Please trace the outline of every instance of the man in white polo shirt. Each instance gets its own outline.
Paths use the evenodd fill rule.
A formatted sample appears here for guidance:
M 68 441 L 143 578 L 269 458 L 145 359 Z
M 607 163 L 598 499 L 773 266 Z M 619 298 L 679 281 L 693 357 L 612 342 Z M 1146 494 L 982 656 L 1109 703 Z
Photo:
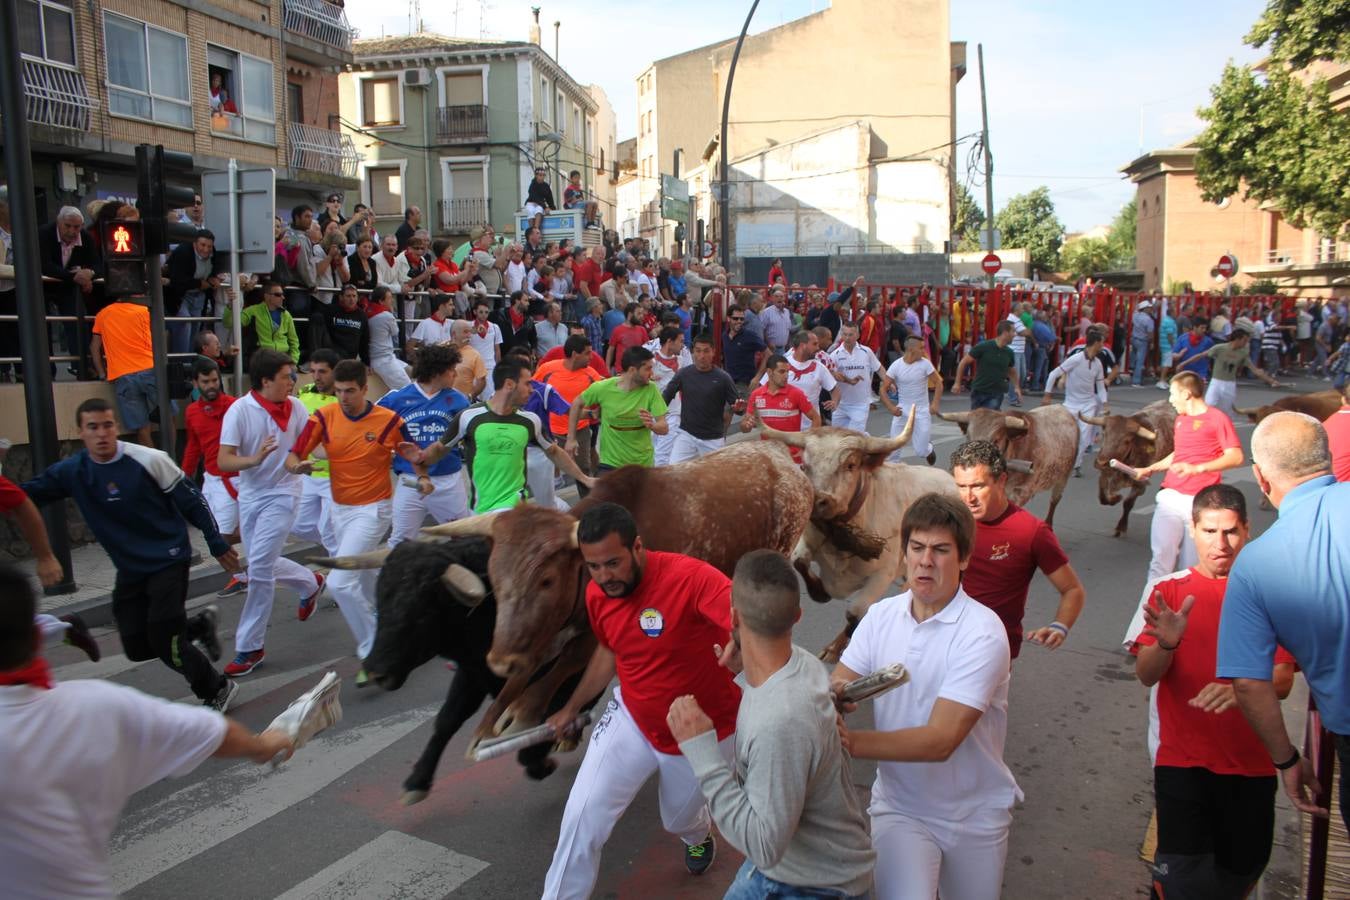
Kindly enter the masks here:
M 909 670 L 909 683 L 874 700 L 875 731 L 850 731 L 848 739 L 854 758 L 880 760 L 870 808 L 873 846 L 877 854 L 875 882 L 877 897 L 947 897 L 965 900 L 996 900 L 1000 894 L 1013 806 L 1023 795 L 1002 757 L 1007 728 L 1010 652 L 1006 629 L 993 611 L 965 593 L 959 582 L 973 552 L 976 524 L 968 508 L 955 497 L 932 493 L 920 497 L 905 511 L 901 531 L 911 590 L 879 602 L 863 617 L 832 676 L 836 691 L 849 681 L 898 662 Z
M 222 425 L 218 462 L 221 471 L 239 472 L 238 483 L 241 539 L 248 550 L 248 592 L 235 635 L 236 657 L 223 671 L 232 678 L 250 673 L 262 660 L 265 633 L 278 583 L 296 592 L 300 599 L 298 616 L 302 622 L 312 614 L 323 586 L 323 577 L 282 556 L 282 550 L 296 519 L 301 488 L 301 476 L 289 474 L 284 467 L 286 455 L 296 443 L 310 415 L 302 402 L 289 394 L 297 378 L 295 365 L 287 354 L 260 348 L 249 362 L 250 392 L 230 406 Z
M 858 343 L 859 329 L 856 323 L 851 322 L 841 325 L 841 343 L 829 352 L 835 378 L 840 384 L 839 402 L 832 418 L 833 426 L 866 433 L 868 416 L 872 399 L 872 376 L 883 369 L 880 362 L 870 348 Z
M 1104 332 L 1094 327 L 1087 330 L 1084 352 L 1070 355 L 1047 376 L 1042 406 L 1051 403 L 1051 394 L 1059 380 L 1063 377 L 1065 395 L 1064 406 L 1075 415 L 1079 433 L 1078 447 L 1074 465 L 1075 476 L 1080 476 L 1083 458 L 1091 442 L 1094 428 L 1092 424 L 1083 420 L 1082 416 L 1098 416 L 1108 400 L 1103 367 L 1098 355 L 1103 346 Z

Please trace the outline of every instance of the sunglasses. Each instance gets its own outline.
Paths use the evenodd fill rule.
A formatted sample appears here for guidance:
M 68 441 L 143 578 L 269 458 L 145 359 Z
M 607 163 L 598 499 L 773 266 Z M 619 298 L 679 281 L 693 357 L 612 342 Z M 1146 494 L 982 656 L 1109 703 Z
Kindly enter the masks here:
M 736 322 L 741 322 L 745 320 L 743 316 L 741 317 L 730 317 L 729 321 Z

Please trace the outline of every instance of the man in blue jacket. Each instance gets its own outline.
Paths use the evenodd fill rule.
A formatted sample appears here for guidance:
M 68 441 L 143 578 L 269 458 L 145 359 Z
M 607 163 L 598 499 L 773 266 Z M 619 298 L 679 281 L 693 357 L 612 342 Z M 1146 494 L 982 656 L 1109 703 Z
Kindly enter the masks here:
M 189 522 L 205 535 L 209 549 L 227 572 L 240 571 L 238 555 L 222 537 L 202 495 L 165 452 L 119 441 L 111 403 L 94 397 L 77 407 L 77 423 L 85 449 L 58 462 L 21 487 L 36 504 L 73 498 L 83 517 L 113 562 L 117 572 L 113 594 L 113 612 L 127 658 L 137 662 L 157 657 L 188 680 L 193 693 L 206 705 L 225 713 L 239 687 L 215 669 L 193 642 L 199 640 L 215 659 L 220 655 L 214 611 L 211 607 L 189 620 L 185 611 L 192 551 L 186 526 Z

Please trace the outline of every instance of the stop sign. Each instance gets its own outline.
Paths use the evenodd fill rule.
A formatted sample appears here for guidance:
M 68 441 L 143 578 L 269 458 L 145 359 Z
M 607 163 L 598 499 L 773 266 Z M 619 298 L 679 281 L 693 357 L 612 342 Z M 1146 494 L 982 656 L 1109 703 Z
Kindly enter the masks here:
M 1238 270 L 1238 260 L 1233 254 L 1225 254 L 1220 257 L 1216 268 L 1217 272 L 1225 278 L 1232 278 Z
M 993 275 L 1001 269 L 1002 265 L 1000 257 L 993 253 L 989 253 L 982 259 L 981 264 L 983 271 L 987 274 Z

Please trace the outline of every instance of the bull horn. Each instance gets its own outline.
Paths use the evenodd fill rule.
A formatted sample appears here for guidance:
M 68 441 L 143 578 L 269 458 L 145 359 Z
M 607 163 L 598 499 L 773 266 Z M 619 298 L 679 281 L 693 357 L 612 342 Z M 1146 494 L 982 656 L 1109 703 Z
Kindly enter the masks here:
M 570 533 L 570 546 L 574 549 L 579 548 L 579 519 L 574 523 Z
M 1011 430 L 1019 430 L 1023 431 L 1027 430 L 1028 426 L 1027 422 L 1021 418 L 1013 416 L 1005 416 L 1005 427 Z
M 481 578 L 472 571 L 457 563 L 451 563 L 441 576 L 442 583 L 461 604 L 469 608 L 476 608 L 486 597 L 488 592 Z
M 496 516 L 490 515 L 477 515 L 421 529 L 421 533 L 428 536 L 441 537 L 467 537 L 472 536 L 491 537 Z
M 914 427 L 917 408 L 917 404 L 912 407 L 905 425 L 900 433 L 892 437 L 879 437 L 869 436 L 864 439 L 863 446 L 864 451 L 870 454 L 889 453 L 897 451 L 906 445 L 911 438 Z
M 1079 412 L 1077 415 L 1080 420 L 1088 424 L 1100 427 L 1105 427 L 1106 423 L 1105 416 L 1089 416 Z
M 938 412 L 938 417 L 945 421 L 961 424 L 968 424 L 971 414 L 970 412 L 947 413 Z
M 770 439 L 778 441 L 792 447 L 800 449 L 805 447 L 805 434 L 798 432 L 785 432 L 776 430 L 765 426 L 762 430 L 762 435 Z
M 320 557 L 310 561 L 317 566 L 343 570 L 355 570 L 380 568 L 392 550 L 385 548 L 358 554 L 338 557 Z
M 1139 426 L 1136 431 L 1137 435 L 1148 441 L 1157 441 L 1157 434 L 1153 431 L 1143 426 Z
M 1259 407 L 1246 408 L 1234 406 L 1234 411 L 1239 414 L 1251 416 L 1256 415 L 1259 411 Z

